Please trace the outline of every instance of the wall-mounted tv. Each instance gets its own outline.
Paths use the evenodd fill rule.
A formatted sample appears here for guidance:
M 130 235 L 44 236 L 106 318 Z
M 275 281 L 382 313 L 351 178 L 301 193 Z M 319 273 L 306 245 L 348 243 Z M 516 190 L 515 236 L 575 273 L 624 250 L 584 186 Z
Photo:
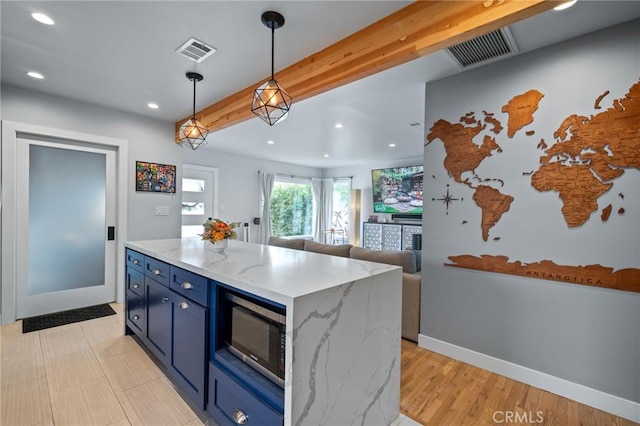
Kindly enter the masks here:
M 423 165 L 409 166 L 371 170 L 372 178 L 373 208 L 375 213 L 400 213 L 421 215 L 423 211 Z

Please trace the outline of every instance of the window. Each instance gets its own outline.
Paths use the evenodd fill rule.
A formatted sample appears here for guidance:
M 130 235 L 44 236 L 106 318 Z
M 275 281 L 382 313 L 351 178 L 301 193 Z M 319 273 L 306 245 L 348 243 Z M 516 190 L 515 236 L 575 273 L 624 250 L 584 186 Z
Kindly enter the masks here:
M 271 204 L 270 208 L 272 232 L 273 235 L 283 237 L 295 236 L 299 237 L 312 235 L 312 215 L 313 199 L 311 183 L 308 179 L 283 178 L 276 176 L 270 200 Z
M 332 227 L 337 231 L 341 231 L 335 234 L 341 240 L 333 242 L 336 244 L 347 244 L 349 240 L 349 208 L 350 202 L 351 180 L 350 178 L 339 178 L 334 180 L 333 189 L 333 204 Z

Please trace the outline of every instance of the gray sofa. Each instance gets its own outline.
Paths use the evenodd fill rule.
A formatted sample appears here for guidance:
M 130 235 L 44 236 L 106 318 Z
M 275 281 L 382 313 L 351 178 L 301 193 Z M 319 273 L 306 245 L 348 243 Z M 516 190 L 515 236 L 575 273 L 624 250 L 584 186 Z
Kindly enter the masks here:
M 383 251 L 357 247 L 350 244 L 340 245 L 329 245 L 302 239 L 289 239 L 277 237 L 269 237 L 268 245 L 350 258 L 401 266 L 403 270 L 402 277 L 402 337 L 417 342 L 418 338 L 420 319 L 420 296 L 421 286 L 420 263 L 420 251 L 407 250 L 399 251 Z

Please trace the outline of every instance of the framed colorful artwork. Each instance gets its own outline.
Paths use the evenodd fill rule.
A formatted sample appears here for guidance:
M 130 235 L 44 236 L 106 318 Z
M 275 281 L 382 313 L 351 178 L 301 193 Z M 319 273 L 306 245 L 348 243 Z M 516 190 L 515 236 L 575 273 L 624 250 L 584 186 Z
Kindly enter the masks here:
M 151 192 L 176 193 L 176 165 L 170 165 L 160 164 L 138 161 L 136 161 L 136 191 Z

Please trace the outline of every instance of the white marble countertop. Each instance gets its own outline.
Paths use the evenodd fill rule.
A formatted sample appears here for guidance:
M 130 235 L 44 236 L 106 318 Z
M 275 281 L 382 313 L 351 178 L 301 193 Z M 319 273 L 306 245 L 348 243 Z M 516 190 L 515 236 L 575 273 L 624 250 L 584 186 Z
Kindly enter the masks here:
M 157 259 L 248 292 L 289 306 L 293 300 L 302 296 L 325 290 L 385 272 L 401 268 L 396 266 L 271 246 L 231 240 L 227 249 L 222 254 L 211 251 L 212 243 L 194 238 L 136 241 L 124 242 L 126 247 Z

